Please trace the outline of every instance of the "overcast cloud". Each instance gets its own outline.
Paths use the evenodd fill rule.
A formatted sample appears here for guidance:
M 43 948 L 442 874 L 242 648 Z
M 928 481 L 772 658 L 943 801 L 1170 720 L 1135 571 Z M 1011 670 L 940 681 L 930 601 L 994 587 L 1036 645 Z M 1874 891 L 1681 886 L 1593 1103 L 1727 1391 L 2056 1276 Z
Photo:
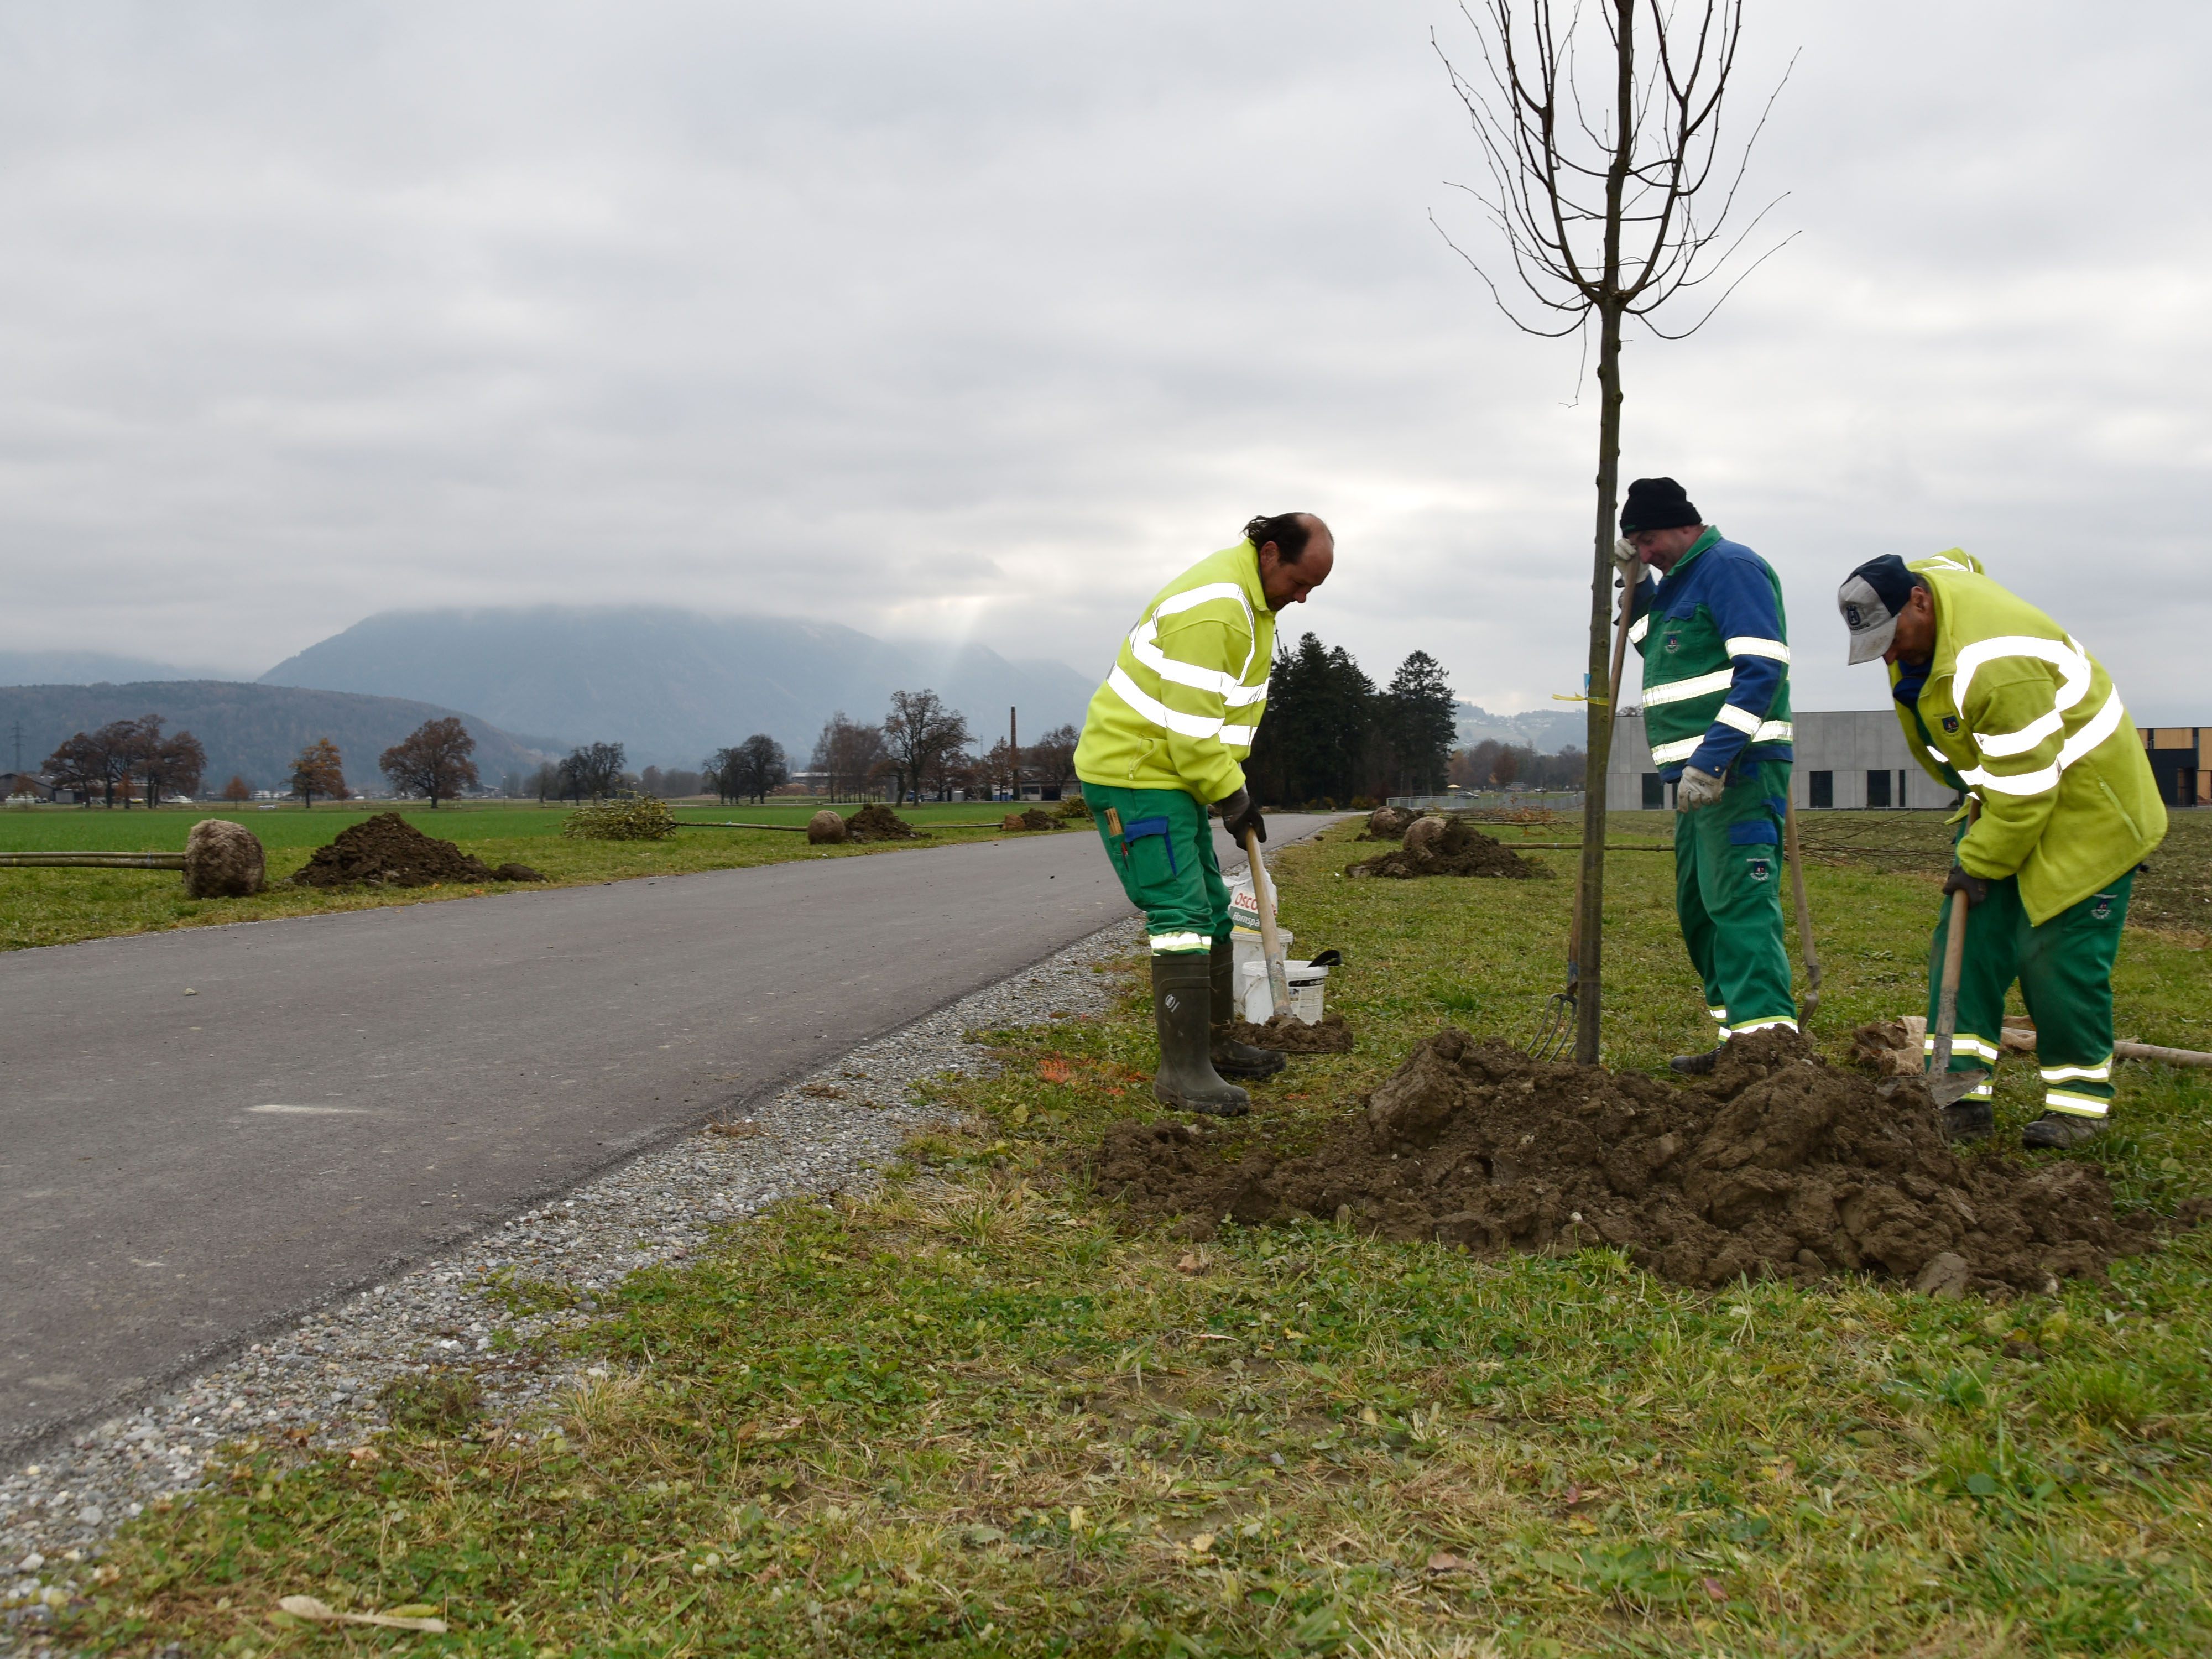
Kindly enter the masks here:
M 0 6 L 0 562 L 14 646 L 124 650 L 250 674 L 377 610 L 422 605 L 636 600 L 828 617 L 883 635 L 969 638 L 1096 671 L 1152 587 L 1261 510 L 1313 507 L 1338 529 L 1337 575 L 1293 623 L 1351 647 L 1379 678 L 1415 647 L 1441 657 L 1462 694 L 1495 708 L 1536 706 L 1577 684 L 1582 657 L 1595 401 L 1575 404 L 1576 347 L 1516 337 L 1428 222 L 1432 210 L 1479 245 L 1481 228 L 1450 187 L 1480 165 L 1427 34 L 1463 51 L 1466 27 L 1445 4 L 935 0 L 930 4 L 192 4 Z M 1759 94 L 1803 48 L 1754 170 L 1795 240 L 1692 342 L 1630 349 L 1625 476 L 1665 471 L 1785 574 L 1802 707 L 1875 706 L 1873 671 L 1846 675 L 1832 591 L 1856 558 L 1965 545 L 2106 658 L 2140 720 L 2212 721 L 2208 501 L 2208 11 L 2198 5 L 1753 3 L 1745 92 Z

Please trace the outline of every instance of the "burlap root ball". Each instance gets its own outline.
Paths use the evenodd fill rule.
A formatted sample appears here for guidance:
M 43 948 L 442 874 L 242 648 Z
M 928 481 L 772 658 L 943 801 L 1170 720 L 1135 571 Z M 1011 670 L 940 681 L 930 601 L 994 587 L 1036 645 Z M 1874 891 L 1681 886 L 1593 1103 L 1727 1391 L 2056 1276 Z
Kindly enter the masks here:
M 812 815 L 807 825 L 807 839 L 811 844 L 842 844 L 848 838 L 845 820 L 836 811 L 824 809 Z
M 262 890 L 266 876 L 264 847 L 254 835 L 242 826 L 227 820 L 208 819 L 194 823 L 187 836 L 184 878 L 187 896 L 194 899 L 248 896 Z

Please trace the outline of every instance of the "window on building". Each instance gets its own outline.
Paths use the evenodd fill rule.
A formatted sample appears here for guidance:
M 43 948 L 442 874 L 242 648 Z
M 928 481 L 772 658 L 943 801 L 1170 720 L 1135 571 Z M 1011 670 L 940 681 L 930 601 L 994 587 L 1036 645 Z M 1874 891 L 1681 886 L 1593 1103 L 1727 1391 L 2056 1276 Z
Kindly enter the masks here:
M 1644 811 L 1663 810 L 1665 804 L 1664 787 L 1660 774 L 1654 772 L 1648 772 L 1641 774 L 1641 802 Z
M 1809 806 L 1815 809 L 1826 809 L 1833 807 L 1833 772 L 1827 770 L 1817 770 L 1808 773 L 1809 797 Z
M 1896 806 L 1902 808 L 1907 805 L 1906 784 L 1906 769 L 1898 769 L 1896 775 L 1896 787 L 1894 803 Z
M 1888 770 L 1869 770 L 1866 775 L 1866 806 L 1870 809 L 1878 808 L 1888 808 L 1891 805 L 1891 793 L 1892 775 Z

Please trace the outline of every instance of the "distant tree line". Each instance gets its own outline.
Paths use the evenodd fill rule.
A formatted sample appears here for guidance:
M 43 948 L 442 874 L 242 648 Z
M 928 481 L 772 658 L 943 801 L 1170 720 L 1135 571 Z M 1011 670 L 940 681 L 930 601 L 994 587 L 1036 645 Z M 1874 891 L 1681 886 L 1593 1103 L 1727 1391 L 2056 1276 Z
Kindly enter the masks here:
M 165 735 L 163 717 L 150 713 L 138 720 L 112 721 L 92 732 L 78 732 L 62 743 L 43 764 L 47 781 L 56 789 L 76 794 L 88 807 L 95 793 L 111 811 L 120 793 L 125 810 L 130 810 L 135 792 L 149 810 L 166 794 L 189 798 L 198 792 L 207 760 L 204 746 L 188 730 Z
M 1540 754 L 1532 744 L 1507 744 L 1486 738 L 1471 748 L 1456 750 L 1450 756 L 1449 781 L 1461 788 L 1473 790 L 1519 787 L 1546 790 L 1579 790 L 1585 781 L 1587 757 L 1577 746 L 1569 744 L 1553 755 Z
M 1310 631 L 1293 647 L 1279 652 L 1270 675 L 1266 712 L 1246 769 L 1249 781 L 1261 799 L 1279 804 L 1341 805 L 1397 794 L 1440 792 L 1445 786 L 1455 726 L 1455 699 L 1442 666 L 1425 652 L 1414 651 L 1404 659 L 1387 686 L 1378 689 L 1344 647 L 1328 647 Z

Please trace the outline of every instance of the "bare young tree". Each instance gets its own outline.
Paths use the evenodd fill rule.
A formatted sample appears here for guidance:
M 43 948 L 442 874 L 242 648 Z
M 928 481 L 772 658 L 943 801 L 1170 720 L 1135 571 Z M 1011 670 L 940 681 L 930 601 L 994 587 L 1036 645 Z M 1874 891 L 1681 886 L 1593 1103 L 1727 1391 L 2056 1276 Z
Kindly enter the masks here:
M 1468 115 L 1490 178 L 1487 185 L 1466 186 L 1504 242 L 1504 269 L 1446 239 L 1482 279 L 1501 312 L 1521 331 L 1549 338 L 1598 332 L 1599 441 L 1588 663 L 1587 778 L 1579 902 L 1579 947 L 1569 974 L 1577 1006 L 1576 1059 L 1594 1064 L 1599 1057 L 1606 773 L 1615 711 L 1609 698 L 1621 409 L 1620 349 L 1625 325 L 1632 318 L 1659 338 L 1680 339 L 1699 329 L 1735 286 L 1782 243 L 1743 264 L 1735 259 L 1773 203 L 1734 229 L 1729 223 L 1752 148 L 1779 91 L 1778 85 L 1731 161 L 1723 139 L 1723 118 L 1741 35 L 1743 0 L 1594 0 L 1588 6 L 1547 0 L 1461 0 L 1480 46 L 1480 70 L 1463 75 L 1439 43 L 1436 49 Z M 1662 328 L 1655 318 L 1672 301 L 1725 282 L 1679 331 Z M 1602 18 L 1604 42 L 1577 60 L 1590 16 Z

